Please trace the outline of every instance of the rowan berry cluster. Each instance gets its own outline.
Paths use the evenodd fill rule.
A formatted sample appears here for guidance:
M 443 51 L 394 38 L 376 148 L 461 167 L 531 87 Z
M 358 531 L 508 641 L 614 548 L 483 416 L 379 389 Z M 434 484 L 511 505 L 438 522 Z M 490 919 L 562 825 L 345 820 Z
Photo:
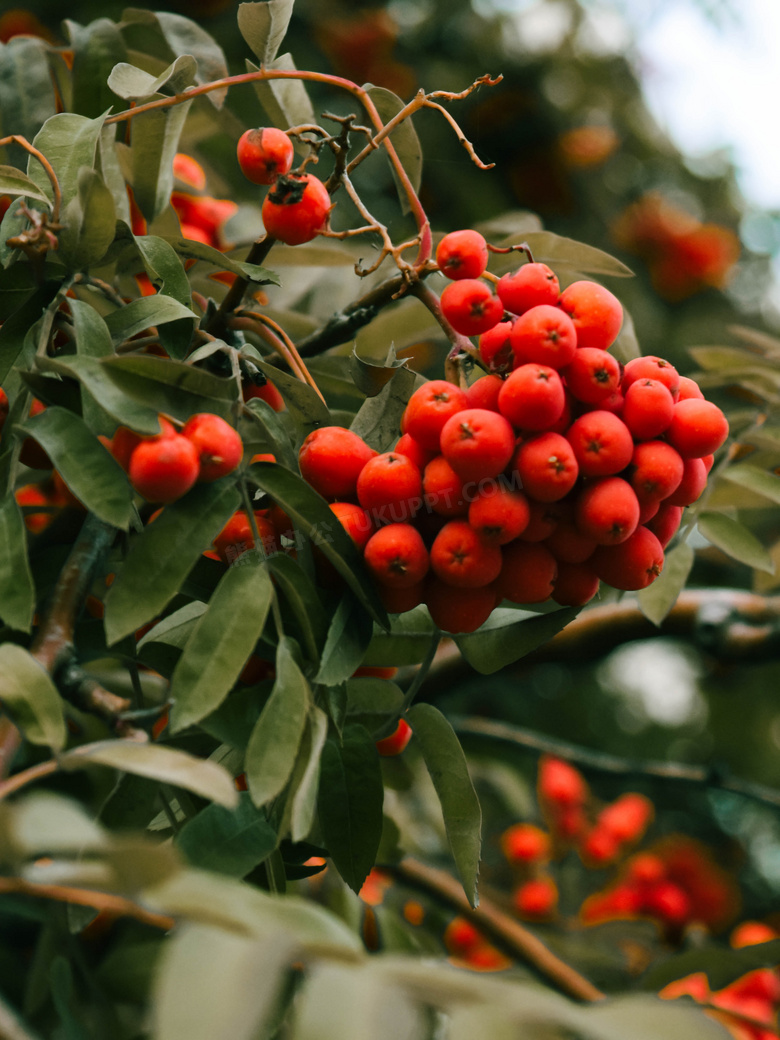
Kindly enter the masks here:
M 243 453 L 242 441 L 236 430 L 220 417 L 211 413 L 199 413 L 190 417 L 179 432 L 166 417 L 160 416 L 161 433 L 153 436 L 143 436 L 125 427 L 119 427 L 111 439 L 105 439 L 104 444 L 128 474 L 134 490 L 148 501 L 165 505 L 181 497 L 197 483 L 213 482 L 234 471 L 241 461 Z
M 705 400 L 696 383 L 659 356 L 636 357 L 623 367 L 608 350 L 621 328 L 623 308 L 613 294 L 593 281 L 576 281 L 561 292 L 557 278 L 546 264 L 530 262 L 498 280 L 496 295 L 480 276 L 488 259 L 484 239 L 472 230 L 445 235 L 437 250 L 438 267 L 452 279 L 440 297 L 443 313 L 459 333 L 479 336 L 479 354 L 489 372 L 465 388 L 435 378 L 417 389 L 408 402 L 395 450 L 377 455 L 352 432 L 330 427 L 309 435 L 300 452 L 301 472 L 328 500 L 361 549 L 389 611 L 403 612 L 425 601 L 437 625 L 450 632 L 475 631 L 502 600 L 529 605 L 551 599 L 562 605 L 583 606 L 597 593 L 600 581 L 623 591 L 644 589 L 662 572 L 665 548 L 680 525 L 683 509 L 702 494 L 715 453 L 728 436 L 728 423 L 719 406 Z

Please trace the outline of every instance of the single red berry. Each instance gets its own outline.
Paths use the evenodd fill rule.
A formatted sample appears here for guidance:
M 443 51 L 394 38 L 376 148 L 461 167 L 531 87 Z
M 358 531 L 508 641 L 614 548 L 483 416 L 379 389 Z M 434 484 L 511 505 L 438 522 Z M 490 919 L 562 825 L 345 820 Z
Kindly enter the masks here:
M 640 509 L 636 493 L 627 481 L 617 475 L 594 479 L 583 488 L 575 501 L 575 522 L 581 531 L 594 539 L 602 546 L 614 546 L 626 540 L 638 528 Z
M 366 544 L 375 531 L 375 525 L 367 511 L 357 504 L 350 502 L 331 502 L 329 507 L 359 550 L 364 550 Z
M 411 738 L 412 734 L 412 730 L 406 719 L 400 718 L 393 733 L 386 737 L 376 741 L 376 747 L 379 754 L 384 757 L 393 757 L 399 755 L 405 749 Z
M 508 321 L 500 321 L 480 335 L 478 343 L 481 359 L 490 371 L 496 373 L 506 373 L 514 367 L 515 360 L 510 338 L 512 322 Z
M 465 516 L 469 509 L 469 501 L 464 490 L 464 480 L 455 471 L 443 455 L 439 455 L 427 465 L 423 474 L 424 507 L 443 517 L 451 519 Z
M 188 438 L 198 451 L 200 463 L 199 482 L 212 482 L 234 471 L 240 463 L 243 453 L 243 444 L 237 431 L 219 416 L 211 413 L 197 413 L 189 418 L 182 429 L 182 435 Z
M 316 429 L 304 439 L 299 452 L 299 465 L 303 478 L 326 499 L 348 500 L 356 498 L 356 488 L 358 476 L 366 463 L 377 454 L 356 434 L 342 427 L 333 426 Z
M 505 599 L 515 603 L 542 603 L 551 596 L 558 568 L 555 558 L 546 546 L 538 543 L 529 543 L 518 539 L 503 547 L 503 557 L 501 569 L 494 586 L 499 601 Z
M 566 435 L 574 453 L 583 476 L 607 476 L 619 473 L 628 465 L 631 460 L 634 449 L 633 439 L 627 426 L 619 417 L 609 411 L 598 409 L 585 413 L 572 423 Z
M 279 177 L 264 199 L 261 209 L 262 220 L 267 233 L 287 245 L 296 245 L 311 241 L 325 228 L 331 207 L 331 200 L 324 183 L 310 174 L 286 174 Z
M 468 508 L 468 522 L 484 540 L 500 545 L 508 544 L 524 531 L 530 519 L 530 508 L 528 500 L 522 492 L 497 482 L 492 482 L 479 490 L 478 496 L 472 499 Z
M 442 238 L 436 250 L 436 261 L 442 274 L 451 280 L 476 279 L 486 270 L 488 259 L 488 251 L 484 236 L 470 228 L 449 233 Z
M 422 505 L 422 476 L 419 469 L 408 456 L 394 452 L 386 452 L 373 457 L 364 465 L 357 479 L 357 495 L 359 503 L 371 516 L 375 523 L 387 522 L 402 523 L 411 519 Z
M 467 336 L 476 336 L 484 333 L 500 322 L 503 315 L 503 304 L 492 292 L 488 284 L 480 279 L 467 278 L 449 283 L 442 292 L 440 302 L 442 313 L 455 331 Z
M 665 359 L 651 355 L 631 359 L 626 363 L 621 380 L 621 387 L 624 394 L 629 386 L 638 379 L 652 379 L 662 382 L 670 391 L 674 400 L 678 398 L 680 390 L 680 377 L 675 367 Z
M 513 865 L 524 865 L 549 859 L 551 849 L 550 835 L 533 824 L 523 822 L 512 825 L 500 835 L 501 848 L 507 860 Z
M 509 337 L 514 357 L 514 367 L 528 363 L 535 363 L 547 365 L 557 370 L 565 368 L 573 359 L 577 351 L 577 337 L 573 322 L 563 310 L 550 304 L 539 304 L 526 311 L 512 324 Z
M 463 588 L 455 587 L 432 575 L 426 583 L 424 599 L 434 624 L 443 631 L 455 634 L 474 632 L 488 619 L 496 603 L 496 596 L 491 584 L 476 588 Z
M 514 471 L 519 475 L 524 491 L 538 502 L 553 502 L 562 499 L 574 486 L 578 478 L 579 466 L 572 447 L 568 440 L 559 433 L 546 432 L 535 435 L 520 443 L 513 460 Z
M 538 794 L 541 802 L 551 808 L 570 808 L 584 805 L 588 795 L 587 785 L 580 771 L 564 760 L 548 755 L 542 755 L 539 764 L 537 783 Z
M 622 307 L 619 301 L 609 290 L 595 282 L 587 280 L 580 280 L 571 284 L 561 292 L 558 304 L 572 319 L 577 333 L 577 340 L 579 348 L 592 347 L 606 350 L 616 339 L 622 325 L 623 315 Z
M 549 366 L 534 364 L 525 364 L 515 369 L 504 382 L 498 398 L 500 412 L 517 428 L 536 431 L 547 430 L 559 420 L 564 411 L 565 403 L 564 387 L 558 372 Z
M 289 172 L 292 166 L 294 155 L 294 146 L 287 134 L 275 127 L 250 129 L 245 131 L 239 139 L 237 146 L 237 159 L 244 176 L 255 184 L 272 184 L 278 176 Z
M 599 546 L 589 561 L 599 578 L 616 589 L 624 591 L 637 591 L 647 587 L 660 575 L 664 564 L 664 551 L 658 539 L 646 526 L 638 526 L 631 535 L 619 544 Z
M 722 410 L 715 404 L 704 399 L 691 398 L 678 402 L 674 407 L 671 421 L 666 434 L 669 441 L 684 458 L 701 458 L 715 452 L 726 440 L 729 430 L 728 422 Z
M 366 544 L 364 552 L 364 559 L 370 571 L 380 584 L 395 589 L 408 589 L 422 581 L 429 569 L 429 559 L 428 552 L 418 531 L 409 523 L 393 523 L 379 529 L 370 538 Z
M 602 402 L 611 397 L 620 388 L 620 365 L 616 358 L 605 351 L 594 347 L 584 347 L 577 350 L 572 360 L 562 372 L 570 392 L 578 401 L 588 404 L 600 406 Z
M 442 428 L 450 417 L 468 406 L 465 392 L 455 385 L 445 380 L 432 380 L 415 390 L 406 406 L 402 421 L 402 429 L 420 443 L 424 448 L 437 454 L 440 452 L 440 436 Z
M 646 378 L 636 380 L 627 386 L 624 395 L 622 418 L 635 440 L 642 441 L 653 439 L 664 433 L 670 425 L 675 408 L 675 404 L 670 389 L 658 380 Z
M 669 444 L 663 441 L 651 440 L 635 445 L 631 461 L 630 482 L 636 493 L 641 505 L 650 501 L 667 499 L 680 485 L 684 472 L 684 462 L 678 452 Z
M 498 396 L 504 381 L 498 375 L 488 374 L 479 378 L 466 389 L 467 408 L 480 408 L 498 412 Z
M 496 290 L 506 309 L 514 314 L 521 315 L 537 305 L 556 305 L 560 290 L 558 278 L 546 264 L 537 262 L 528 262 L 516 270 L 502 276 L 497 283 Z
M 457 519 L 446 523 L 434 540 L 430 552 L 431 569 L 442 582 L 460 588 L 475 589 L 490 584 L 498 575 L 502 566 L 502 554 L 499 546 L 483 540 L 475 529 L 466 521 Z
M 465 409 L 448 419 L 441 431 L 440 444 L 442 453 L 455 471 L 465 480 L 475 481 L 496 476 L 505 469 L 511 458 L 514 450 L 515 436 L 510 422 L 500 413 L 485 409 Z
M 551 877 L 543 876 L 526 881 L 515 889 L 512 898 L 512 905 L 520 916 L 534 920 L 540 920 L 548 918 L 553 914 L 557 906 L 558 892 L 555 882 Z
M 143 440 L 132 452 L 129 465 L 129 478 L 134 489 L 149 502 L 170 503 L 184 495 L 197 481 L 200 469 L 198 450 L 188 438 L 176 435 Z

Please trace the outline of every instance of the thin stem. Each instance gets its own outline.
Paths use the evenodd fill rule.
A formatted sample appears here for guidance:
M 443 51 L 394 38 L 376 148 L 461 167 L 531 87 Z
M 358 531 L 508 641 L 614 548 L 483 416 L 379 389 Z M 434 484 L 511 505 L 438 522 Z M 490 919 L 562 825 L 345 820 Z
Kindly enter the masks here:
M 389 874 L 402 883 L 427 892 L 465 917 L 486 936 L 495 941 L 507 952 L 533 969 L 560 992 L 578 1001 L 593 1002 L 604 999 L 605 995 L 587 979 L 549 950 L 536 935 L 502 911 L 489 900 L 482 898 L 478 909 L 472 910 L 459 882 L 445 872 L 408 857 L 397 864 L 381 866 L 381 870 Z
M 56 759 L 50 759 L 19 772 L 0 782 L 0 801 L 10 794 L 43 777 L 51 775 L 58 771 L 60 765 Z
M 54 170 L 47 158 L 36 148 L 21 135 L 11 135 L 0 139 L 0 147 L 12 143 L 17 144 L 29 153 L 42 165 L 51 184 L 54 198 L 51 217 L 51 224 L 58 224 L 62 198 L 60 186 Z
M 104 892 L 82 889 L 70 886 L 37 883 L 14 877 L 0 877 L 0 893 L 10 893 L 54 900 L 108 911 L 117 915 L 131 917 L 149 926 L 168 931 L 175 926 L 175 919 L 169 916 L 152 912 L 124 897 Z

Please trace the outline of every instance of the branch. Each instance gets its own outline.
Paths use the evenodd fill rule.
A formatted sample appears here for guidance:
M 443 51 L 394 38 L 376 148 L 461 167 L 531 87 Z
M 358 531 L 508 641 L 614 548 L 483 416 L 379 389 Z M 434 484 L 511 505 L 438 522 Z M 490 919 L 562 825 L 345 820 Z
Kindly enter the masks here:
M 499 909 L 495 904 L 483 898 L 477 910 L 472 910 L 460 884 L 448 873 L 407 857 L 396 865 L 382 865 L 380 869 L 394 877 L 397 881 L 428 893 L 466 918 L 485 935 L 493 940 L 516 959 L 527 964 L 559 991 L 576 1000 L 590 1002 L 604 999 L 605 995 L 588 980 L 550 951 L 536 935 Z
M 677 782 L 697 787 L 726 791 L 737 794 L 773 808 L 780 808 L 780 790 L 731 776 L 721 767 L 705 767 L 673 762 L 636 759 L 591 750 L 507 723 L 487 719 L 455 716 L 450 719 L 457 734 L 491 745 L 504 744 L 518 751 L 529 752 L 536 755 L 550 754 L 576 764 L 585 770 L 633 779 L 648 778 Z
M 128 916 L 153 927 L 168 931 L 175 926 L 175 921 L 172 917 L 152 912 L 124 897 L 108 893 L 60 885 L 35 883 L 17 877 L 1 877 L 0 882 L 0 893 L 12 893 L 54 900 L 108 911 L 119 916 Z
M 92 514 L 88 514 L 57 581 L 50 604 L 29 651 L 52 676 L 64 664 L 71 658 L 75 623 L 104 554 L 112 544 L 117 529 L 100 520 Z
M 297 345 L 300 356 L 305 358 L 312 357 L 351 340 L 360 329 L 370 323 L 381 309 L 404 292 L 408 284 L 402 275 L 397 275 L 384 281 L 356 300 L 351 303 L 338 314 L 334 315 L 326 324 L 300 341 Z

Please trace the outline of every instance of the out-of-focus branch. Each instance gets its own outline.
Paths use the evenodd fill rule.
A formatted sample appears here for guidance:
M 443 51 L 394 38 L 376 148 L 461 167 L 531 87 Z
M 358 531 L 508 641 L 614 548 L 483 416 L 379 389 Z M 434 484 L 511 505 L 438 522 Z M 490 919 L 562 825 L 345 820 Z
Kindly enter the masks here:
M 780 808 L 780 790 L 730 776 L 724 769 L 662 761 L 634 759 L 596 751 L 556 739 L 510 724 L 487 719 L 455 716 L 451 721 L 457 733 L 470 744 L 495 747 L 502 744 L 519 752 L 535 755 L 549 754 L 562 758 L 588 771 L 635 779 L 650 778 L 682 783 L 697 787 L 728 791 L 775 808 Z
M 549 950 L 536 935 L 504 912 L 489 900 L 482 898 L 477 909 L 472 909 L 460 884 L 448 873 L 408 857 L 397 864 L 381 867 L 382 871 L 388 873 L 401 883 L 426 892 L 468 919 L 484 935 L 497 943 L 504 951 L 532 968 L 559 991 L 576 1000 L 590 1002 L 601 1000 L 605 995 L 587 979 Z

